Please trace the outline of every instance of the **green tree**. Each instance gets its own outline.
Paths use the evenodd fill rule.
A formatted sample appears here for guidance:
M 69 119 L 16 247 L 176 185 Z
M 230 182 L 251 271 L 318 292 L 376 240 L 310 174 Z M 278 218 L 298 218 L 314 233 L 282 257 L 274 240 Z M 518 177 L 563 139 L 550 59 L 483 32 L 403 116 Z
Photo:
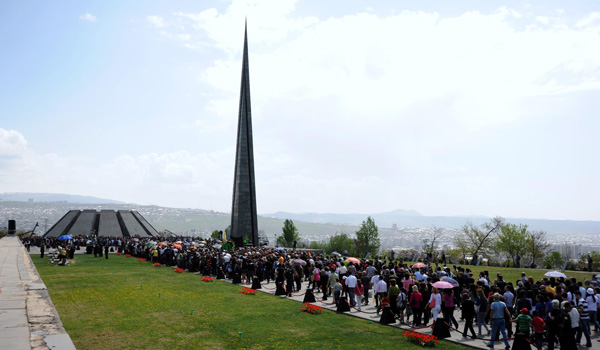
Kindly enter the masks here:
M 374 256 L 377 256 L 380 246 L 380 240 L 378 236 L 378 228 L 375 223 L 373 219 L 369 216 L 366 220 L 363 221 L 359 229 L 356 233 L 356 239 L 355 244 L 356 248 L 356 252 L 358 256 L 363 257 L 368 253 Z
M 335 251 L 341 254 L 347 254 L 348 256 L 352 256 L 356 255 L 355 246 L 355 240 L 350 237 L 345 233 L 337 233 L 333 236 L 331 236 L 327 245 L 326 252 L 330 253 Z
M 463 227 L 463 231 L 464 239 L 469 248 L 470 253 L 473 254 L 474 259 L 475 255 L 480 256 L 489 252 L 493 249 L 495 236 L 494 233 L 498 233 L 504 224 L 504 219 L 500 217 L 496 217 L 487 222 L 479 226 L 474 226 L 471 222 L 467 222 Z M 472 264 L 476 264 L 475 258 Z
M 546 232 L 542 231 L 535 231 L 528 233 L 526 244 L 526 249 L 525 254 L 530 260 L 530 268 L 536 268 L 539 261 L 540 261 L 546 256 L 548 249 L 549 245 L 546 239 Z
M 554 251 L 549 255 L 544 258 L 543 263 L 544 267 L 548 269 L 555 269 L 562 268 L 563 265 L 565 261 L 564 260 L 560 253 L 561 252 Z
M 218 230 L 214 230 L 211 234 L 211 238 L 214 239 L 220 239 L 220 231 Z
M 287 219 L 284 221 L 284 225 L 282 229 L 282 235 L 277 238 L 277 242 L 280 246 L 289 247 L 293 246 L 294 241 L 299 241 L 300 239 L 298 231 L 294 224 L 292 220 Z
M 526 248 L 526 244 L 529 234 L 527 231 L 527 225 L 518 225 L 507 223 L 501 227 L 500 231 L 494 245 L 497 251 L 500 252 L 505 253 L 508 258 L 508 261 L 513 263 L 514 267 L 516 255 L 522 256 Z M 510 263 L 506 264 L 510 266 Z
M 422 245 L 423 249 L 426 253 L 430 254 L 435 262 L 436 256 L 436 252 L 438 249 L 438 241 L 444 232 L 442 228 L 439 228 L 433 225 L 433 229 L 429 233 L 428 237 L 422 239 Z

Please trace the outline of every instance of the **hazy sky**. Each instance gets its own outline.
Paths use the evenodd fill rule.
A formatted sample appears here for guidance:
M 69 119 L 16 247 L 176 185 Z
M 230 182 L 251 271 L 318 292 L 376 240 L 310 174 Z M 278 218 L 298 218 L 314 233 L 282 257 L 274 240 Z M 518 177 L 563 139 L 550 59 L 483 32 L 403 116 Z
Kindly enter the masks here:
M 231 205 L 244 21 L 247 15 L 258 212 L 263 214 L 276 211 L 373 213 L 401 208 L 416 210 L 426 215 L 465 215 L 600 220 L 600 114 L 600 3 L 587 1 L 535 1 L 525 5 L 519 1 L 473 1 L 449 2 L 351 1 L 104 1 L 0 1 L 0 192 L 50 192 L 89 195 L 135 203 L 231 211 Z

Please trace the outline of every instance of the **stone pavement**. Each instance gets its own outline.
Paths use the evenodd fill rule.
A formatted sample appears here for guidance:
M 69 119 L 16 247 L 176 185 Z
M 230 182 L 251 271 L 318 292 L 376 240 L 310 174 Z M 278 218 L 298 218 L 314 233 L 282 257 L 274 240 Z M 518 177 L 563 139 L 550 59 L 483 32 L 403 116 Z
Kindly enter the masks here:
M 28 349 L 39 350 L 51 349 L 70 350 L 75 348 L 69 336 L 64 329 L 44 284 L 38 274 L 28 253 L 17 237 L 5 237 L 0 240 L 0 334 L 1 348 L 6 349 L 24 350 Z
M 490 349 L 486 346 L 486 342 L 490 337 L 482 327 L 482 332 L 483 336 L 476 339 L 466 338 L 462 337 L 462 332 L 464 328 L 464 321 L 460 321 L 460 310 L 456 310 L 453 316 L 458 320 L 460 333 L 454 329 L 450 329 L 450 333 L 451 337 L 444 339 L 467 347 L 479 349 Z M 345 312 L 344 314 L 366 320 L 378 324 L 382 314 L 377 314 L 374 302 L 371 298 L 368 306 L 363 305 L 361 311 L 351 307 L 349 312 Z M 322 301 L 322 293 L 314 293 L 315 297 L 317 301 L 311 304 L 316 305 L 335 312 L 337 308 L 333 301 L 333 297 L 328 297 L 327 301 Z M 413 328 L 406 324 L 400 324 L 397 319 L 395 323 L 387 325 L 405 330 L 414 330 L 420 333 L 429 334 L 433 331 L 431 327 L 417 328 Z M 291 297 L 279 296 L 302 303 L 305 295 L 307 282 L 303 282 L 301 291 L 297 293 L 293 293 Z M 259 291 L 274 295 L 276 290 L 275 284 L 272 280 L 269 284 L 263 282 Z M 597 341 L 599 337 L 597 333 L 592 331 L 592 346 L 596 348 L 600 347 L 600 345 Z M 495 342 L 495 349 L 504 349 L 504 342 Z M 589 349 L 584 346 L 579 345 L 578 349 Z M 252 285 L 241 284 L 241 286 L 250 288 Z M 474 322 L 474 328 L 477 333 L 476 321 Z M 585 344 L 585 338 L 582 336 L 582 343 Z M 532 344 L 531 349 L 537 350 Z M 513 347 L 513 340 L 509 342 Z M 563 349 L 566 350 L 578 350 L 576 349 Z M 230 283 L 233 281 L 225 279 Z M 431 325 L 434 320 L 430 320 Z M 491 325 L 488 326 L 491 331 Z M 513 325 L 513 331 L 515 326 Z

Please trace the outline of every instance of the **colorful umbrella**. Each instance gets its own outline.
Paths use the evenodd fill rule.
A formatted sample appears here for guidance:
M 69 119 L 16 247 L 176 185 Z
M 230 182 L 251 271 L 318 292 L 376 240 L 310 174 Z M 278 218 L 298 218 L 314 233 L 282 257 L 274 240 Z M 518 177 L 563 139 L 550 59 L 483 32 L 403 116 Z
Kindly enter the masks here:
M 447 276 L 443 276 L 442 278 L 441 276 L 441 280 L 447 282 L 451 284 L 455 287 L 456 287 L 460 286 L 458 282 L 455 280 Z
M 156 242 L 154 242 L 150 241 L 152 242 L 147 242 L 146 244 L 147 246 L 151 246 L 156 245 Z
M 433 286 L 439 289 L 452 289 L 453 287 L 454 286 L 450 283 L 445 281 L 439 281 L 434 283 L 433 282 Z
M 302 266 L 306 265 L 306 261 L 301 259 L 294 259 L 293 261 L 292 259 L 292 264 L 296 265 L 300 265 Z
M 182 249 L 182 245 L 180 244 L 173 244 L 173 247 L 178 249 Z
M 71 240 L 73 239 L 72 235 L 63 235 L 59 237 L 58 240 L 60 241 L 67 240 Z
M 358 264 L 360 263 L 360 259 L 359 261 L 358 259 L 353 257 L 350 257 L 346 259 L 348 261 L 353 263 Z
M 161 242 L 157 244 L 160 246 L 165 246 L 169 245 L 165 242 Z
M 423 263 L 415 263 L 415 264 L 411 266 L 414 268 L 422 268 L 427 266 Z

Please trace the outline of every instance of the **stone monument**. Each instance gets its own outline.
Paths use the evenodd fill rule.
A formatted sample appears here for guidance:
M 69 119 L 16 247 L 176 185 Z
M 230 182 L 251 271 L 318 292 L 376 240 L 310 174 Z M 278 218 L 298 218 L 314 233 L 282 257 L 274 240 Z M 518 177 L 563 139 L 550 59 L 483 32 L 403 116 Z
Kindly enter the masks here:
M 257 213 L 256 204 L 253 147 L 249 74 L 247 32 L 247 24 L 245 28 L 239 109 L 235 166 L 232 208 L 231 231 L 230 236 L 237 246 L 252 245 L 259 246 L 258 236 Z

